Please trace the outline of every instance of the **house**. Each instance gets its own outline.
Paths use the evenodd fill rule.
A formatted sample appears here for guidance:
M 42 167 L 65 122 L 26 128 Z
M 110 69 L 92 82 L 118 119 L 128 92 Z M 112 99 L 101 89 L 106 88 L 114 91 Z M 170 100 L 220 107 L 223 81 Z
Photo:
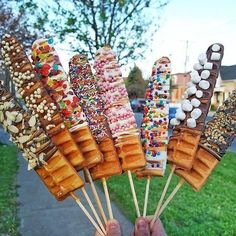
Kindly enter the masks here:
M 220 70 L 220 74 L 217 80 L 216 86 L 215 87 L 214 94 L 212 100 L 212 104 L 217 107 L 217 106 L 222 104 L 224 100 L 226 100 L 231 92 L 235 89 L 236 89 L 236 65 L 232 65 L 230 66 L 221 66 Z
M 186 89 L 186 84 L 190 81 L 191 77 L 190 76 L 190 72 L 185 72 L 187 73 L 180 73 L 172 74 L 171 77 L 170 93 L 171 95 L 171 103 L 180 103 L 183 97 L 184 92 Z

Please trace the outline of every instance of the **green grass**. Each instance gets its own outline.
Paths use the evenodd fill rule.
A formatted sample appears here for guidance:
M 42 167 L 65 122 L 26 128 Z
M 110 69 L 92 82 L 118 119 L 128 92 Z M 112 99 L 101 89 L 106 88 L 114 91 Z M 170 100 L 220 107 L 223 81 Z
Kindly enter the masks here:
M 18 235 L 17 229 L 18 225 L 17 210 L 17 203 L 16 176 L 18 168 L 17 155 L 17 150 L 15 146 L 7 145 L 0 145 L 0 235 L 9 235 L 13 236 Z
M 236 216 L 236 153 L 228 152 L 223 159 L 218 165 L 206 184 L 200 192 L 194 192 L 188 184 L 184 184 L 170 204 L 162 214 L 161 219 L 168 235 L 181 236 L 185 235 L 192 236 L 214 236 L 219 235 L 231 236 L 236 235 L 236 226 L 235 222 Z M 109 179 L 108 184 L 111 197 L 120 207 L 130 220 L 135 221 L 135 210 L 129 185 L 127 174 L 114 177 Z M 148 210 L 149 215 L 153 214 L 169 172 L 168 170 L 165 178 L 154 178 L 151 180 Z M 138 189 L 137 193 L 139 201 L 140 209 L 143 209 L 143 202 L 145 191 L 146 180 L 144 179 L 138 181 L 134 177 L 135 188 Z M 175 175 L 174 177 L 167 194 L 169 195 L 178 182 L 179 178 Z

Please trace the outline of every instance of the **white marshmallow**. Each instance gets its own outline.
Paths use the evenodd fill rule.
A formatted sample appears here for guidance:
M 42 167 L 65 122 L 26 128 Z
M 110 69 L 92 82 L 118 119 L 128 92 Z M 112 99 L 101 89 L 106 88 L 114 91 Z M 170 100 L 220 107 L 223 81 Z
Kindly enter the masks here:
M 204 79 L 208 79 L 210 75 L 210 71 L 208 70 L 203 70 L 201 73 L 201 78 Z
M 179 125 L 180 123 L 180 121 L 175 118 L 174 118 L 170 120 L 170 124 L 173 126 Z
M 203 92 L 201 90 L 197 90 L 196 95 L 197 98 L 201 98 L 203 96 Z
M 181 105 L 183 111 L 187 111 L 188 112 L 192 110 L 193 108 L 193 107 L 190 102 L 191 101 L 186 100 L 189 102 L 185 102 L 183 101 Z
M 187 88 L 194 86 L 195 86 L 191 81 L 186 84 L 187 86 Z
M 213 63 L 209 62 L 206 62 L 204 65 L 204 69 L 206 69 L 211 70 L 213 67 Z
M 211 49 L 212 49 L 212 51 L 216 52 L 220 51 L 220 46 L 218 44 L 214 44 Z
M 198 99 L 194 98 L 191 100 L 191 103 L 194 108 L 195 107 L 199 107 L 201 103 Z
M 216 52 L 213 52 L 211 56 L 211 60 L 216 61 L 220 60 L 221 54 Z
M 210 87 L 210 83 L 208 81 L 202 80 L 199 82 L 199 87 L 205 90 L 206 90 Z
M 206 53 L 201 53 L 198 58 L 200 64 L 203 65 L 204 65 L 207 60 L 207 57 Z
M 185 99 L 189 97 L 188 94 L 188 92 L 186 90 L 183 95 L 183 96 Z
M 196 120 L 197 119 L 202 115 L 202 111 L 198 108 L 197 108 L 193 109 L 193 111 L 191 113 L 191 117 Z
M 196 90 L 197 92 L 196 86 L 192 86 L 188 88 L 187 91 L 188 95 L 190 96 L 196 93 Z
M 184 120 L 186 118 L 186 114 L 181 110 L 180 110 L 176 112 L 176 119 L 180 120 Z
M 191 75 L 191 81 L 194 83 L 199 83 L 201 79 L 201 77 L 199 75 L 194 73 L 194 74 Z
M 190 119 L 187 119 L 187 126 L 190 128 L 195 128 L 196 126 L 196 120 L 192 118 L 188 118 Z
M 197 71 L 203 68 L 201 64 L 197 63 L 196 63 L 193 65 L 193 69 Z

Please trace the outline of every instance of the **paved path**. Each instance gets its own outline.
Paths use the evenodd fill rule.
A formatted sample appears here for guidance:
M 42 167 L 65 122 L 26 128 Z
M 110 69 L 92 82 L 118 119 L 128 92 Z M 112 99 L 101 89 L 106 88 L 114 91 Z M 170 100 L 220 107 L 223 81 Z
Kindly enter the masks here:
M 49 192 L 34 171 L 27 171 L 26 161 L 19 155 L 19 169 L 17 178 L 18 192 L 18 198 L 19 208 L 18 213 L 20 220 L 20 234 L 23 236 L 93 236 L 95 230 L 91 224 L 84 215 L 82 211 L 70 197 L 66 200 L 62 202 L 57 202 Z M 112 207 L 115 218 L 121 222 L 124 233 L 131 232 L 132 226 L 131 222 L 123 215 L 114 203 L 112 203 Z M 2 143 L 9 144 L 9 137 L 0 127 L 0 140 Z M 105 198 L 103 193 L 97 187 L 98 193 L 101 198 L 104 208 L 106 208 Z M 78 195 L 81 196 L 81 199 L 87 209 L 89 209 L 88 205 L 84 202 L 84 198 L 81 193 L 77 191 Z M 86 185 L 88 192 L 92 199 L 92 194 Z

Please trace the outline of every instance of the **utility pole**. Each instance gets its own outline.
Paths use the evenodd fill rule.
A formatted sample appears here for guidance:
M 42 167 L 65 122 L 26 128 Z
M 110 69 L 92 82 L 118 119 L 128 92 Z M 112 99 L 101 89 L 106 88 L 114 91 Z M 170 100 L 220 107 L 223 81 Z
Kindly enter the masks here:
M 188 52 L 189 42 L 187 39 L 186 44 L 186 48 L 185 61 L 184 66 L 185 74 L 187 71 L 187 64 L 189 60 Z

